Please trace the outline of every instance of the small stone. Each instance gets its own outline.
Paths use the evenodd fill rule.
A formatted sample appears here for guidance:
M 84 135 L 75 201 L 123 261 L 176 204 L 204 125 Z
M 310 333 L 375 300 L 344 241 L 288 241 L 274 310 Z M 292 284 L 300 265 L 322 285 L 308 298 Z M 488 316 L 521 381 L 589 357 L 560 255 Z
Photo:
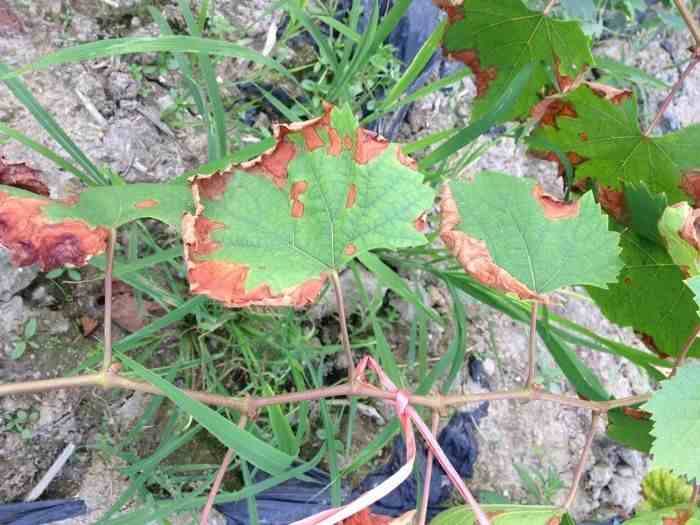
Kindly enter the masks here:
M 489 376 L 491 377 L 495 374 L 496 370 L 496 361 L 491 358 L 486 358 L 482 363 L 483 368 L 485 373 Z
M 12 296 L 29 286 L 38 274 L 38 269 L 36 266 L 22 267 L 16 267 L 11 261 L 9 251 L 0 246 L 0 302 L 4 302 L 9 301 Z
M 107 91 L 110 97 L 114 100 L 119 101 L 127 99 L 132 99 L 136 98 L 141 87 L 139 82 L 127 73 L 116 71 L 110 74 L 109 77 L 107 87 Z

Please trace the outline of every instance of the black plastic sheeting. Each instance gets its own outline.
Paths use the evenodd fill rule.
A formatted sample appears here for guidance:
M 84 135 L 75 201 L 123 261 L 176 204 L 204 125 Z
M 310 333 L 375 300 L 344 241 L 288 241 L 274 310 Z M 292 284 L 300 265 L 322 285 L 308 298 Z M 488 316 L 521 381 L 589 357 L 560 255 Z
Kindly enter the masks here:
M 256 496 L 256 506 L 260 525 L 283 525 L 330 508 L 329 474 L 316 470 L 312 472 L 316 482 L 290 480 Z M 438 441 L 448 457 L 463 478 L 471 478 L 478 453 L 478 447 L 475 437 L 475 426 L 488 411 L 488 404 L 484 403 L 472 412 L 457 412 L 438 436 Z M 372 506 L 373 512 L 396 517 L 415 508 L 422 485 L 422 477 L 427 459 L 425 449 L 419 444 L 415 466 L 416 474 L 408 479 L 397 488 Z M 366 477 L 354 491 L 342 490 L 345 501 L 350 501 L 384 481 L 398 470 L 406 461 L 405 445 L 402 437 L 397 437 L 394 441 L 388 461 Z M 452 486 L 441 466 L 434 460 L 429 497 L 429 516 L 433 516 L 444 509 L 443 505 L 452 493 Z M 227 517 L 229 525 L 249 525 L 250 518 L 246 501 L 239 501 L 215 506 L 219 511 Z
M 83 515 L 87 513 L 87 508 L 83 500 L 71 499 L 73 500 L 52 500 L 4 504 L 0 504 L 0 525 L 42 525 Z

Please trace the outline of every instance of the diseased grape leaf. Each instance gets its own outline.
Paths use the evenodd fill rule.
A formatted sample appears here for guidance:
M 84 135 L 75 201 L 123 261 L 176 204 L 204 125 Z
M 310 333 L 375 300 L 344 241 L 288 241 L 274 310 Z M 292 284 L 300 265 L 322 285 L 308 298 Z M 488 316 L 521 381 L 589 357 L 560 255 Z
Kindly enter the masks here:
M 678 369 L 675 376 L 661 383 L 661 389 L 655 392 L 650 400 L 642 408 L 651 412 L 654 425 L 652 432 L 655 438 L 652 448 L 653 467 L 669 469 L 678 475 L 686 476 L 689 481 L 700 480 L 700 456 L 697 452 L 697 437 L 700 431 L 700 367 L 697 363 L 688 363 Z
M 182 223 L 191 292 L 212 297 L 230 306 L 264 305 L 301 307 L 315 300 L 327 275 L 341 268 L 356 255 L 377 248 L 399 248 L 426 243 L 422 230 L 424 212 L 433 205 L 434 191 L 423 183 L 423 176 L 414 169 L 414 162 L 402 155 L 398 146 L 360 128 L 351 110 L 327 107 L 325 115 L 317 119 L 277 128 L 277 145 L 258 159 L 192 178 L 192 186 L 198 212 L 187 215 Z
M 683 282 L 684 276 L 664 248 L 628 230 L 622 234 L 621 240 L 622 252 L 621 256 L 625 265 L 616 284 L 609 286 L 607 290 L 589 287 L 588 292 L 607 318 L 620 326 L 633 328 L 649 348 L 662 357 L 677 355 L 698 324 L 695 305 L 692 295 Z M 700 355 L 700 342 L 696 341 L 691 350 L 691 355 Z
M 625 525 L 700 525 L 700 519 L 696 516 L 697 512 L 691 513 L 687 505 L 674 508 L 673 507 L 656 511 L 639 513 L 631 520 L 625 521 Z
M 435 0 L 448 14 L 450 22 L 443 41 L 444 53 L 454 59 L 461 61 L 471 68 L 475 76 L 477 95 L 472 114 L 475 120 L 481 118 L 486 110 L 500 97 L 514 76 L 527 64 L 535 64 L 533 75 L 514 108 L 503 120 L 509 120 L 526 116 L 542 97 L 548 94 L 555 88 L 565 89 L 580 74 L 594 62 L 590 49 L 590 40 L 583 32 L 578 22 L 556 20 L 540 12 L 529 10 L 521 0 L 462 0 Z M 556 77 L 560 86 L 553 86 Z
M 700 276 L 700 255 L 698 251 L 700 244 L 698 228 L 700 224 L 700 210 L 694 210 L 687 203 L 683 202 L 666 208 L 659 222 L 659 231 L 665 241 L 669 254 L 673 260 L 680 268 L 683 273 L 688 276 Z
M 544 295 L 565 286 L 581 284 L 604 287 L 615 280 L 622 266 L 619 256 L 619 235 L 608 230 L 608 219 L 602 212 L 590 193 L 573 203 L 563 203 L 545 194 L 533 180 L 517 178 L 494 172 L 483 172 L 472 182 L 453 181 L 444 187 L 442 198 L 442 214 L 441 237 L 468 273 L 483 283 L 507 293 L 513 293 L 523 299 L 545 300 Z
M 53 200 L 41 195 L 9 186 L 0 186 L 0 244 L 9 249 L 14 263 L 20 267 L 38 263 L 44 271 L 66 265 L 73 266 L 84 266 L 91 257 L 104 251 L 110 229 L 137 219 L 152 218 L 179 227 L 183 212 L 193 207 L 190 189 L 186 184 L 143 184 L 120 186 L 91 187 L 84 190 L 77 197 L 63 201 Z
M 482 509 L 486 512 L 493 525 L 559 525 L 564 514 L 563 510 L 557 507 L 541 506 L 499 505 L 482 505 Z M 430 525 L 477 525 L 475 517 L 467 505 L 454 507 L 437 515 L 430 523 Z
M 533 135 L 534 142 L 549 143 L 566 152 L 572 162 L 577 180 L 590 179 L 614 191 L 622 191 L 625 183 L 645 183 L 652 193 L 666 193 L 670 203 L 698 199 L 700 193 L 700 150 L 700 125 L 689 126 L 682 130 L 659 137 L 645 136 L 640 128 L 636 100 L 633 95 L 609 99 L 598 94 L 585 84 L 564 97 L 558 107 L 558 114 L 543 122 Z
M 686 480 L 682 479 L 666 469 L 654 469 L 647 474 L 642 482 L 642 486 L 643 502 L 639 505 L 639 510 L 649 511 L 657 510 L 689 503 L 692 495 L 692 487 Z

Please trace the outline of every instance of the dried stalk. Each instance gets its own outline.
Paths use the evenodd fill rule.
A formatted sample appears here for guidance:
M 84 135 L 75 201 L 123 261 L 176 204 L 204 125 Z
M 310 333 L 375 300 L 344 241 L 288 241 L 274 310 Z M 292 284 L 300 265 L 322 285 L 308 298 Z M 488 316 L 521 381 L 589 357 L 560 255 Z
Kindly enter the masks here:
M 418 515 L 417 525 L 426 525 L 428 507 L 430 496 L 434 455 L 430 448 L 427 453 L 424 480 L 421 503 Z M 438 410 L 433 410 L 432 414 L 431 429 L 433 436 L 437 436 L 437 432 L 440 419 L 440 415 Z
M 333 271 L 330 275 L 335 294 L 337 308 L 338 308 L 340 327 L 340 337 L 342 346 L 347 359 L 348 373 L 350 383 L 353 383 L 355 379 L 355 370 L 354 363 L 347 325 L 347 321 L 344 300 L 339 276 L 337 271 Z
M 558 2 L 558 0 L 550 0 L 544 9 L 543 12 L 544 15 L 548 15 L 552 9 Z
M 487 401 L 516 400 L 525 401 L 546 401 L 553 402 L 566 406 L 604 413 L 614 409 L 638 404 L 648 401 L 651 397 L 651 393 L 606 401 L 590 401 L 571 396 L 560 395 L 542 391 L 538 388 L 510 390 L 447 396 L 408 395 L 410 404 L 438 410 Z M 224 396 L 196 390 L 182 389 L 182 392 L 197 400 L 209 405 L 226 407 L 248 415 L 255 414 L 259 408 L 268 406 L 337 397 L 359 397 L 389 400 L 394 399 L 394 394 L 371 386 L 355 385 L 340 385 L 301 392 L 256 398 Z M 19 382 L 0 385 L 0 397 L 4 396 L 49 391 L 65 388 L 99 386 L 105 388 L 117 388 L 159 395 L 165 395 L 160 389 L 148 383 L 133 380 L 120 376 L 116 373 L 104 374 L 95 374 L 70 377 Z
M 600 416 L 600 412 L 593 412 L 590 430 L 589 430 L 581 457 L 576 470 L 570 491 L 566 501 L 563 507 L 564 510 L 568 512 L 574 504 L 588 457 L 591 451 L 593 441 Z
M 700 61 L 700 56 L 695 52 L 693 57 L 672 87 L 669 93 L 662 103 L 653 120 L 644 133 L 645 136 L 649 136 L 659 123 L 661 119 L 671 103 L 673 99 L 683 85 L 685 81 Z
M 700 27 L 694 17 L 691 11 L 687 7 L 684 2 L 684 0 L 674 0 L 674 2 L 688 28 L 690 31 L 696 43 L 696 47 L 700 47 Z
M 532 388 L 534 384 L 536 367 L 537 353 L 537 326 L 538 304 L 537 302 L 533 302 L 531 306 L 531 314 L 529 330 L 528 351 L 528 369 L 526 381 L 526 388 Z
M 209 493 L 208 498 L 200 518 L 200 525 L 207 525 L 210 512 L 213 507 L 215 499 L 227 470 L 235 455 L 235 451 L 231 448 L 229 448 L 226 453 L 219 468 Z M 242 429 L 247 425 L 247 416 L 244 415 L 240 418 L 238 426 Z
M 104 350 L 102 368 L 102 373 L 106 375 L 108 372 L 112 363 L 112 284 L 113 268 L 116 240 L 116 229 L 111 229 L 109 233 L 105 276 L 104 281 L 104 293 L 105 297 L 104 314 Z
M 689 352 L 698 336 L 700 333 L 700 324 L 693 332 L 684 345 L 682 349 L 677 358 L 673 368 L 670 374 L 670 377 L 674 377 L 680 367 L 684 364 L 687 359 Z

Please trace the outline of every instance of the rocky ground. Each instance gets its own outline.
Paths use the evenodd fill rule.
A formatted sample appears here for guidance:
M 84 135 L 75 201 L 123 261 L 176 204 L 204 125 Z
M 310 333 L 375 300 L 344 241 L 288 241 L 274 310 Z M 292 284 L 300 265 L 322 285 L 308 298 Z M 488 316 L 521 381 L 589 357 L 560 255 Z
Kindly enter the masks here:
M 148 58 L 107 59 L 59 67 L 25 76 L 29 89 L 96 164 L 106 166 L 132 180 L 165 181 L 206 161 L 206 136 L 199 131 L 172 129 L 160 116 L 173 102 L 169 75 L 138 79 L 132 69 Z M 101 432 L 117 433 L 129 427 L 142 411 L 143 397 L 94 391 L 65 391 L 57 393 L 0 399 L 0 413 L 6 419 L 21 410 L 39 412 L 29 440 L 17 432 L 0 433 L 0 502 L 19 499 L 33 486 L 69 441 L 78 449 L 48 492 L 47 497 L 85 497 L 92 514 L 69 523 L 91 523 L 125 488 L 116 464 L 94 452 L 94 445 Z M 67 371 L 95 348 L 95 340 L 83 335 L 78 322 L 83 314 L 99 317 L 99 285 L 60 290 L 32 268 L 15 270 L 0 250 L 0 382 L 51 376 Z M 537 473 L 550 471 L 568 487 L 590 420 L 589 415 L 545 403 L 508 403 L 491 404 L 489 416 L 480 423 L 481 452 L 472 486 L 477 489 L 497 491 L 516 501 L 530 499 L 515 464 Z M 22 66 L 55 49 L 108 37 L 157 34 L 157 28 L 147 17 L 142 0 L 0 0 L 0 57 L 10 67 Z M 576 509 L 577 516 L 607 515 L 632 511 L 638 500 L 638 484 L 648 467 L 648 459 L 600 437 L 595 442 Z M 481 357 L 493 389 L 517 386 L 524 379 L 526 338 L 524 327 L 479 304 L 466 301 L 470 317 L 469 349 Z M 411 140 L 468 121 L 474 88 L 469 79 L 451 92 L 434 94 L 414 106 L 401 130 L 402 139 Z M 674 82 L 688 42 L 684 33 L 652 40 L 646 45 L 608 39 L 599 51 L 639 67 L 668 82 Z M 270 22 L 280 17 L 269 12 L 269 0 L 219 0 L 215 9 L 253 48 L 262 49 Z M 505 139 L 492 148 L 467 170 L 498 169 L 519 176 L 536 177 L 551 186 L 553 166 L 526 157 L 523 147 Z M 579 349 L 581 355 L 615 395 L 639 394 L 649 389 L 648 379 L 634 367 L 611 356 Z M 637 345 L 633 335 L 608 324 L 590 303 L 576 294 L 560 295 L 558 309 L 565 316 L 611 338 Z M 73 192 L 78 184 L 49 162 L 15 142 L 0 143 L 0 153 L 10 161 L 25 162 L 45 172 L 54 197 Z M 698 69 L 664 117 L 667 131 L 700 121 L 700 73 Z M 0 121 L 53 148 L 52 143 L 5 86 L 0 86 Z M 29 319 L 38 320 L 37 347 L 18 360 L 8 358 Z M 567 391 L 569 386 L 544 354 L 539 368 L 552 390 Z M 446 291 L 427 279 L 422 284 L 437 309 L 450 303 Z M 439 352 L 449 334 L 434 326 L 431 336 L 432 351 Z M 241 75 L 241 64 L 222 66 L 221 75 Z M 169 17 L 177 18 L 174 2 L 158 1 Z M 55 309 L 64 293 L 71 293 L 71 309 Z M 663 96 L 653 92 L 646 102 L 652 113 Z M 315 315 L 328 315 L 332 307 L 318 306 Z M 466 391 L 475 387 L 466 378 L 458 387 Z M 411 309 L 396 306 L 408 323 Z M 564 489 L 552 495 L 555 502 L 563 500 Z

